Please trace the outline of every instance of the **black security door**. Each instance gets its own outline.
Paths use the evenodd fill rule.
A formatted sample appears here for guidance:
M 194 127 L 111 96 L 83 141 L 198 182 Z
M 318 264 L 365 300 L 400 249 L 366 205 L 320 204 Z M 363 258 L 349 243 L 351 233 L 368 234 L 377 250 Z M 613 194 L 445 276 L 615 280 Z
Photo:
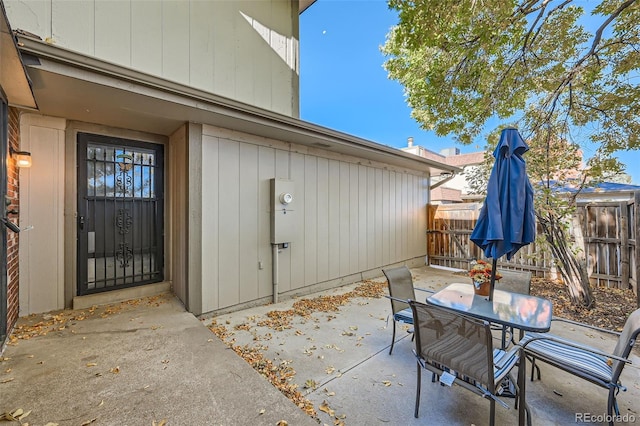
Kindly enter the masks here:
M 154 144 L 91 134 L 78 133 L 78 294 L 83 295 L 163 281 L 163 146 Z

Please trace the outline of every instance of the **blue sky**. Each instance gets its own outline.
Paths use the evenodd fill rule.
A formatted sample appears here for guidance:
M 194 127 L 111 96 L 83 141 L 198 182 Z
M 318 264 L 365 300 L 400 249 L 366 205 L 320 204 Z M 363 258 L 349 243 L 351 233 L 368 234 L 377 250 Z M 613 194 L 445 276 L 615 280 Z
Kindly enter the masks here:
M 397 15 L 388 9 L 386 0 L 318 0 L 300 16 L 300 117 L 304 120 L 383 144 L 399 148 L 406 146 L 407 137 L 414 137 L 414 143 L 436 152 L 446 148 L 457 147 L 463 153 L 482 150 L 485 144 L 482 140 L 467 146 L 458 144 L 451 138 L 439 137 L 432 132 L 422 130 L 410 115 L 411 111 L 404 99 L 402 86 L 395 81 L 389 80 L 382 66 L 384 59 L 379 47 L 384 44 L 387 32 L 397 21 Z M 627 164 L 627 171 L 632 177 L 634 184 L 640 185 L 640 151 L 634 151 L 621 154 L 621 160 Z

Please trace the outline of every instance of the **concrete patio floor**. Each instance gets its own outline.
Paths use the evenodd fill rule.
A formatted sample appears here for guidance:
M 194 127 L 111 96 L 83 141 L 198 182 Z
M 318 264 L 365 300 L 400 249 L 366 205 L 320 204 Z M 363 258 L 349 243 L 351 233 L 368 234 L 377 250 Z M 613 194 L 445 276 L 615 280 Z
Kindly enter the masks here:
M 267 312 L 288 310 L 300 298 L 200 320 L 190 315 L 172 295 L 164 295 L 92 310 L 62 312 L 19 319 L 22 326 L 54 322 L 50 332 L 34 332 L 34 337 L 7 346 L 0 358 L 0 414 L 20 408 L 31 413 L 23 420 L 33 426 L 53 422 L 62 425 L 151 425 L 166 421 L 166 425 L 275 425 L 284 420 L 290 425 L 319 424 L 286 398 L 205 327 L 214 319 L 231 333 L 225 340 L 235 345 L 260 346 L 263 353 L 276 364 L 290 365 L 296 373 L 291 380 L 314 406 L 321 424 L 370 425 L 488 425 L 489 402 L 463 389 L 432 384 L 430 374 L 424 374 L 419 419 L 413 417 L 416 369 L 410 336 L 401 329 L 392 355 L 388 354 L 392 326 L 386 321 L 391 307 L 387 298 L 354 297 L 334 312 L 315 312 L 307 318 L 294 316 L 290 327 L 279 331 L 257 324 L 267 318 Z M 607 391 L 542 364 L 542 381 L 527 382 L 527 400 L 531 410 L 534 425 L 605 424 L 589 420 L 606 412 Z M 640 424 L 640 357 L 636 346 L 632 365 L 625 368 L 621 379 L 628 390 L 617 396 L 621 413 L 628 420 L 616 424 Z M 423 267 L 412 269 L 416 286 L 434 290 L 462 278 L 446 270 Z M 608 350 L 616 344 L 608 335 L 555 323 L 552 332 Z M 504 399 L 511 407 L 496 406 L 497 425 L 510 425 L 518 423 L 512 399 Z M 357 284 L 303 297 L 310 300 L 319 296 L 344 294 L 356 288 Z M 589 413 L 588 421 L 576 421 L 576 416 Z
M 214 319 L 234 334 L 225 340 L 234 340 L 236 345 L 262 345 L 266 347 L 265 354 L 276 363 L 287 363 L 297 372 L 293 380 L 314 405 L 323 424 L 332 425 L 337 421 L 349 425 L 488 425 L 489 401 L 456 386 L 450 388 L 431 383 L 431 374 L 423 374 L 422 392 L 419 419 L 414 418 L 416 367 L 410 335 L 403 330 L 397 332 L 398 340 L 390 356 L 388 352 L 393 330 L 387 318 L 390 312 L 390 300 L 384 298 L 354 298 L 335 312 L 316 312 L 308 318 L 294 317 L 291 328 L 278 331 L 257 324 L 266 318 L 267 312 L 289 310 L 295 300 L 219 316 Z M 542 381 L 527 382 L 526 394 L 534 425 L 599 424 L 591 417 L 586 422 L 576 421 L 576 416 L 597 416 L 606 414 L 607 390 L 540 363 Z M 628 390 L 619 394 L 618 399 L 621 414 L 628 420 L 616 424 L 640 424 L 640 352 L 638 343 L 633 354 L 633 365 L 625 367 L 621 380 Z M 612 350 L 616 343 L 609 334 L 580 329 L 555 321 L 551 332 L 607 350 Z M 452 282 L 465 282 L 464 278 L 442 269 L 423 267 L 411 269 L 416 287 L 436 290 Z M 517 411 L 513 406 L 513 399 L 503 398 L 510 406 L 509 410 L 496 403 L 496 425 L 517 425 Z M 339 295 L 354 289 L 358 284 L 305 297 L 311 299 L 318 296 Z M 382 276 L 375 281 L 385 281 Z

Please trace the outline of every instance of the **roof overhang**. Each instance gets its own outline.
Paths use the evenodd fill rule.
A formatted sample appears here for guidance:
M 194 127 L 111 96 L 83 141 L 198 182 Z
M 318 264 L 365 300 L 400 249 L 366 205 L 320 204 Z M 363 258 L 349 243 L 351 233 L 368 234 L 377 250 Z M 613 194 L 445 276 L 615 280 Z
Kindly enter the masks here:
M 314 3 L 317 1 L 315 0 L 299 0 L 299 11 L 300 15 L 302 13 Z
M 231 129 L 277 140 L 385 163 L 435 175 L 460 172 L 459 168 L 419 157 L 388 146 L 383 145 L 297 119 L 279 114 L 200 90 L 64 49 L 27 37 L 19 36 L 20 45 L 28 72 L 33 84 L 33 90 L 40 112 L 46 115 L 169 136 L 187 121 Z
M 17 47 L 16 42 L 7 18 L 3 3 L 0 1 L 0 86 L 6 95 L 9 105 L 19 107 L 35 109 L 37 107 L 26 72 Z

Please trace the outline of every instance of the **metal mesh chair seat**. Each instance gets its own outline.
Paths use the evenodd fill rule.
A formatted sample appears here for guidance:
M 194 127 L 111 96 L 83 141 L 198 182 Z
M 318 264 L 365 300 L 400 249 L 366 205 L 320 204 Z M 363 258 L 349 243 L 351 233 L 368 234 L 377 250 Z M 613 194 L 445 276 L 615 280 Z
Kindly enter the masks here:
M 412 313 L 410 308 L 409 308 L 396 312 L 393 316 L 394 321 L 403 323 L 411 325 L 413 325 L 413 318 Z
M 535 357 L 540 360 L 559 367 L 587 380 L 594 381 L 603 386 L 611 382 L 613 376 L 612 359 L 603 355 L 599 355 L 597 349 L 586 347 L 580 348 L 568 345 L 555 336 L 551 335 L 544 335 L 536 333 L 527 333 L 520 342 L 521 345 L 526 345 L 527 350 L 535 353 Z
M 494 376 L 494 383 L 495 389 L 498 389 L 502 382 L 508 375 L 511 370 L 517 363 L 519 359 L 517 351 L 512 351 L 508 352 L 497 348 L 493 352 Z M 424 360 L 423 362 L 428 364 L 432 367 L 453 375 L 458 379 L 475 386 L 483 392 L 488 390 L 481 382 L 477 381 L 472 377 L 464 375 L 456 371 L 452 371 L 449 367 L 431 360 Z
M 618 335 L 617 344 L 610 354 L 572 340 L 564 339 L 549 333 L 543 334 L 527 333 L 519 344 L 523 349 L 525 354 L 532 359 L 532 367 L 539 360 L 609 390 L 607 409 L 609 424 L 613 425 L 613 414 L 620 415 L 615 395 L 621 390 L 626 390 L 620 381 L 620 375 L 625 365 L 631 362 L 628 358 L 640 332 L 640 308 L 632 313 L 626 321 L 621 334 L 601 329 L 584 324 L 566 320 L 561 320 L 572 324 Z M 531 380 L 533 380 L 533 368 L 532 370 Z
M 417 361 L 417 378 L 415 414 L 416 419 L 419 413 L 421 382 L 421 369 L 426 369 L 441 377 L 448 375 L 454 376 L 453 382 L 490 400 L 490 422 L 492 426 L 495 421 L 495 402 L 499 401 L 504 407 L 508 406 L 498 399 L 502 381 L 519 361 L 519 346 L 507 352 L 493 348 L 493 339 L 489 323 L 438 307 L 409 300 L 413 312 L 415 336 L 415 353 Z

